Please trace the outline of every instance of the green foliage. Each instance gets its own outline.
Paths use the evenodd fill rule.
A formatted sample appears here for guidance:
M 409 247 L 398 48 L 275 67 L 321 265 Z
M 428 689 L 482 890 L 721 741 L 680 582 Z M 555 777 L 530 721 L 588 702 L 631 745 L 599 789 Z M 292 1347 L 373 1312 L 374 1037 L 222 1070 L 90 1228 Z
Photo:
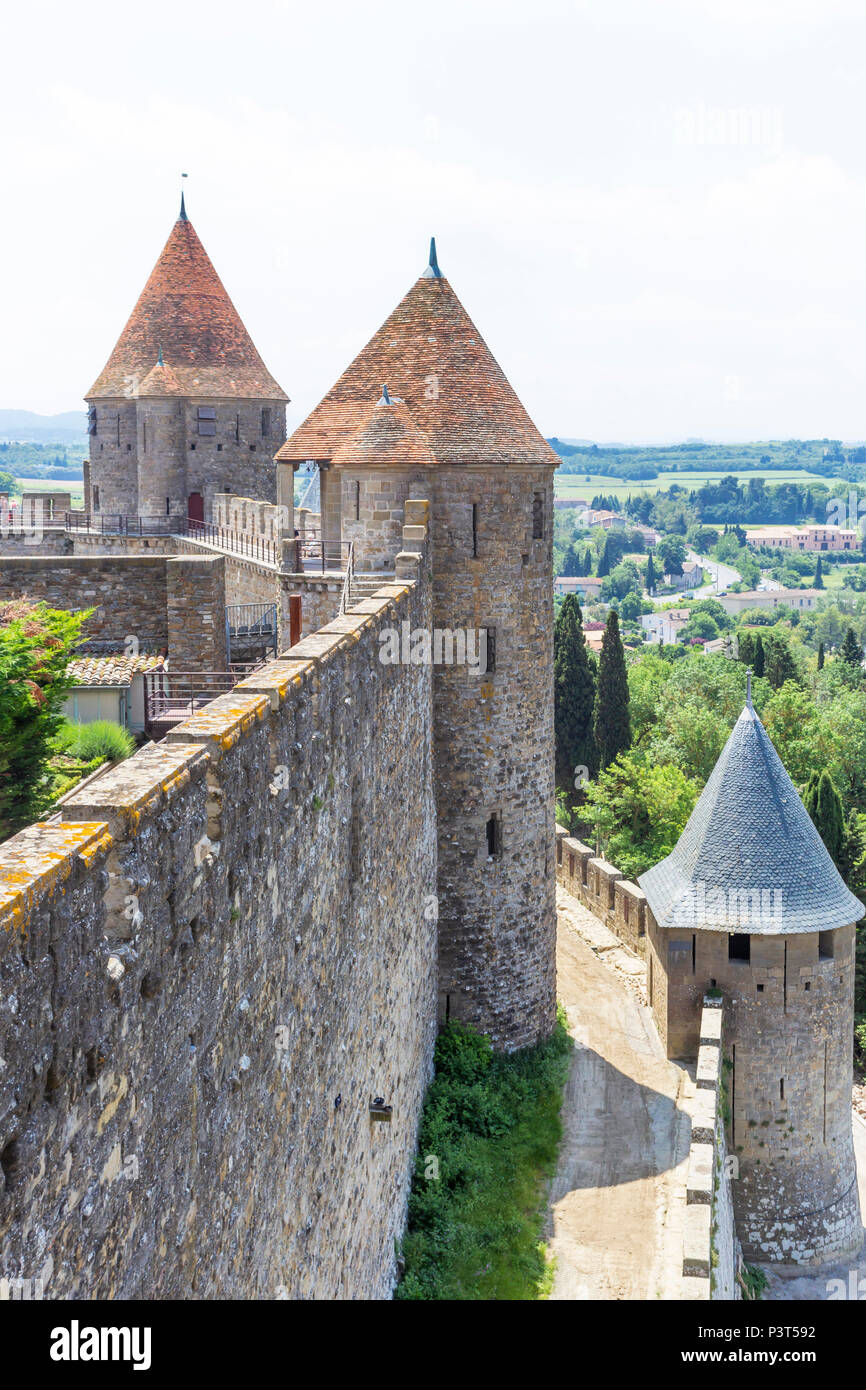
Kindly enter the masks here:
M 606 767 L 622 752 L 628 749 L 631 743 L 631 731 L 629 715 L 629 691 L 624 652 L 619 631 L 618 615 L 612 610 L 608 616 L 601 650 L 593 720 L 593 730 L 600 766 Z
M 60 731 L 54 743 L 55 748 L 72 756 L 88 762 L 95 759 L 119 761 L 129 756 L 135 750 L 135 739 L 127 730 L 113 721 L 98 720 L 90 723 L 79 725 L 66 724 Z
M 753 665 L 753 672 L 756 677 L 763 678 L 765 671 L 765 655 L 762 636 L 760 633 L 756 635 L 754 648 Z
M 839 651 L 840 658 L 857 671 L 861 671 L 863 659 L 863 652 L 861 644 L 856 636 L 852 627 L 848 626 Z
M 588 651 L 583 634 L 581 608 L 575 595 L 566 595 L 556 619 L 554 634 L 555 760 L 557 784 L 563 788 L 573 788 L 577 768 L 585 767 L 589 776 L 594 775 L 598 765 L 598 755 L 593 732 L 593 714 L 596 691 L 596 661 Z
M 0 608 L 0 838 L 4 838 L 31 820 L 39 802 L 39 783 L 51 751 L 50 743 L 63 721 L 61 706 L 73 682 L 66 669 L 87 613 L 73 614 L 16 601 Z
M 743 1262 L 740 1280 L 744 1300 L 751 1301 L 759 1301 L 768 1285 L 768 1277 L 760 1267 L 751 1265 Z
M 646 588 L 650 595 L 654 594 L 657 583 L 657 578 L 653 555 L 649 554 L 647 561 L 645 580 Z
M 488 1039 L 457 1023 L 447 1024 L 436 1043 L 435 1076 L 425 1097 L 403 1254 L 406 1267 L 395 1298 L 417 1300 L 518 1300 L 538 1298 L 550 1284 L 542 1240 L 546 1184 L 554 1169 L 561 1133 L 560 1109 L 572 1046 L 561 1012 L 552 1036 L 538 1046 L 509 1054 L 493 1053 Z
M 586 790 L 586 804 L 580 814 L 603 845 L 606 857 L 629 878 L 640 874 L 671 852 L 683 830 L 700 792 L 699 782 L 687 777 L 675 766 L 653 763 L 640 751 L 618 757 Z
M 657 544 L 655 553 L 663 574 L 678 575 L 683 574 L 683 565 L 687 557 L 685 543 L 681 536 L 675 535 L 669 535 L 663 537 Z

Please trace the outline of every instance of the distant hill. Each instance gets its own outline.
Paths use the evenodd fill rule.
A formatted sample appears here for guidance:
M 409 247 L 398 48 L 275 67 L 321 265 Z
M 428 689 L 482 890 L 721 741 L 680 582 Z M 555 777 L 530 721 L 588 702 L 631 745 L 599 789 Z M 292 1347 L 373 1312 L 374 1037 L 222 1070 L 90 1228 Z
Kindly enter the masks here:
M 86 427 L 86 414 L 82 411 L 71 411 L 53 415 L 44 415 L 24 410 L 0 409 L 0 441 L 46 444 L 79 444 L 84 442 Z

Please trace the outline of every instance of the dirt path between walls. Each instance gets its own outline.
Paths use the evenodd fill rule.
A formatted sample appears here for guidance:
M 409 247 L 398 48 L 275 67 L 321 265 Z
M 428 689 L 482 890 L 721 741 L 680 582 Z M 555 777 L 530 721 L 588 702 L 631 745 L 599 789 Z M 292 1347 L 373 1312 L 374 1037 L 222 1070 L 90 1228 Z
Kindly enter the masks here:
M 564 1136 L 549 1198 L 548 1225 L 549 1251 L 556 1261 L 552 1298 L 559 1300 L 627 1300 L 679 1298 L 682 1267 L 682 1221 L 690 1125 L 685 1105 L 694 1088 L 686 1070 L 665 1058 L 641 994 L 642 963 L 569 894 L 558 892 L 558 996 L 564 1005 L 575 1044 L 563 1105 Z

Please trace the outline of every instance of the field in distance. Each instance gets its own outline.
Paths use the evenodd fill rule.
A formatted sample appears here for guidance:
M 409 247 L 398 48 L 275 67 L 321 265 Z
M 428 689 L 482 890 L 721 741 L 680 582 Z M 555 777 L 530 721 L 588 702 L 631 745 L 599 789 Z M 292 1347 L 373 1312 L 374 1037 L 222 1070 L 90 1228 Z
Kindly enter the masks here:
M 662 471 L 657 478 L 644 481 L 631 481 L 604 475 L 592 475 L 588 478 L 580 473 L 564 473 L 559 469 L 555 475 L 555 498 L 585 498 L 590 502 L 595 495 L 615 496 L 620 502 L 629 496 L 653 495 L 676 484 L 688 490 L 696 489 L 709 482 L 716 483 L 726 476 L 735 476 L 740 484 L 761 476 L 767 486 L 780 483 L 793 482 L 800 483 L 819 482 L 846 495 L 849 484 L 843 480 L 830 478 L 802 469 L 768 469 L 762 473 L 753 469 L 743 471 L 733 468 L 701 471 Z

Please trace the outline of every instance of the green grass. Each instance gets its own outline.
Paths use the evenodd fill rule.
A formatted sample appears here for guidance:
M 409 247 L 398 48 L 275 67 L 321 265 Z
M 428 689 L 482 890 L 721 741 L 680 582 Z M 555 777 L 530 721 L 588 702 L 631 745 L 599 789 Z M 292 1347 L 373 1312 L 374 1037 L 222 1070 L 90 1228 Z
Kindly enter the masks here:
M 509 1054 L 494 1053 L 487 1038 L 457 1024 L 446 1025 L 436 1045 L 436 1073 L 425 1100 L 409 1212 L 408 1230 L 403 1243 L 404 1273 L 395 1297 L 416 1300 L 532 1300 L 548 1296 L 553 1272 L 542 1241 L 547 1185 L 554 1169 L 562 1132 L 560 1109 L 572 1045 L 561 1011 L 551 1038 L 536 1047 Z
M 585 497 L 590 503 L 594 495 L 612 495 L 621 501 L 629 496 L 654 495 L 675 483 L 688 490 L 698 488 L 708 482 L 718 482 L 724 477 L 732 475 L 740 482 L 761 476 L 768 485 L 787 482 L 821 482 L 832 488 L 848 488 L 849 484 L 802 469 L 786 469 L 758 471 L 733 469 L 727 470 L 685 471 L 662 471 L 656 479 L 630 482 L 619 477 L 593 476 L 587 481 L 583 473 L 564 473 L 561 469 L 554 475 L 556 498 Z

